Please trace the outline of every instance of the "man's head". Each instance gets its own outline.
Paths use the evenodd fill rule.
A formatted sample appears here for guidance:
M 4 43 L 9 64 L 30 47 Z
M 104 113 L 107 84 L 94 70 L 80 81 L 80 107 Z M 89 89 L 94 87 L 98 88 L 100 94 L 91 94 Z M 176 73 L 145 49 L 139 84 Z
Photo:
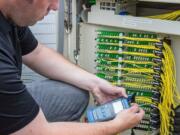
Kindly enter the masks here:
M 16 24 L 20 26 L 26 26 L 35 24 L 37 21 L 41 20 L 47 15 L 50 10 L 57 10 L 59 6 L 58 1 L 60 0 L 0 0 L 0 10 L 5 16 Z

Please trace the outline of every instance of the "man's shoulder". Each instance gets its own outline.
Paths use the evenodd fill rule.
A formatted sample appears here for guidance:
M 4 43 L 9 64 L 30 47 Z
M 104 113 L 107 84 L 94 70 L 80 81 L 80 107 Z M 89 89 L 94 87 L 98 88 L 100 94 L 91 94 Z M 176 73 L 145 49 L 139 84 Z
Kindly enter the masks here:
M 5 34 L 0 31 L 0 46 L 3 46 L 1 45 L 5 46 L 3 44 L 7 44 L 8 43 L 8 39 L 7 34 Z
M 8 34 L 5 34 L 0 32 L 0 54 L 4 56 L 4 55 L 9 56 L 13 55 L 14 54 L 13 47 L 11 44 L 10 39 L 7 39 L 11 37 L 8 37 Z

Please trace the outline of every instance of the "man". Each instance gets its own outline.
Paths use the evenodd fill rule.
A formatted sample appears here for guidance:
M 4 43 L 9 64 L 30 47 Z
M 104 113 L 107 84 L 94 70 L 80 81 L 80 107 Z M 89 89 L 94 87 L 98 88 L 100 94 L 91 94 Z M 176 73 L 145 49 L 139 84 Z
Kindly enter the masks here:
M 70 63 L 60 55 L 54 51 L 38 43 L 30 31 L 26 26 L 32 25 L 43 18 L 51 10 L 58 10 L 58 0 L 1 0 L 0 3 L 0 135 L 5 135 L 9 134 L 16 135 L 112 135 L 133 127 L 138 124 L 144 115 L 144 111 L 136 105 L 134 105 L 130 108 L 118 114 L 116 118 L 110 121 L 92 124 L 73 122 L 56 122 L 59 121 L 73 121 L 78 120 L 88 103 L 88 96 L 87 92 L 91 92 L 94 96 L 97 102 L 104 103 L 118 96 L 126 96 L 123 88 L 113 86 L 103 79 L 98 78 L 94 75 L 87 72 Z M 21 80 L 21 70 L 22 62 L 39 73 L 51 79 L 53 79 L 40 82 L 33 87 L 29 88 L 26 87 Z M 72 85 L 65 84 L 67 83 Z

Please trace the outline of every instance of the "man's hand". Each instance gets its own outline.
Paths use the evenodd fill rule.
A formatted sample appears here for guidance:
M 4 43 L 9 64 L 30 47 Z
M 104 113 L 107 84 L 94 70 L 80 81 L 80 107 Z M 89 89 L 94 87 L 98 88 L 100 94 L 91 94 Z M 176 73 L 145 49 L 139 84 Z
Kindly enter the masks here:
M 93 95 L 96 101 L 101 104 L 105 103 L 112 100 L 112 99 L 116 99 L 115 98 L 123 96 L 123 97 L 127 97 L 126 93 L 124 88 L 111 85 L 110 83 L 105 80 L 101 79 L 99 79 L 98 83 L 96 85 L 91 92 L 92 92 Z
M 128 129 L 131 128 L 135 127 L 136 125 L 140 123 L 140 122 L 143 118 L 144 114 L 144 111 L 140 108 L 139 108 L 137 104 L 133 104 L 131 108 L 124 110 L 119 113 L 118 114 L 115 119 L 112 120 L 114 125 L 116 125 L 116 128 L 114 128 L 118 131 L 123 131 Z

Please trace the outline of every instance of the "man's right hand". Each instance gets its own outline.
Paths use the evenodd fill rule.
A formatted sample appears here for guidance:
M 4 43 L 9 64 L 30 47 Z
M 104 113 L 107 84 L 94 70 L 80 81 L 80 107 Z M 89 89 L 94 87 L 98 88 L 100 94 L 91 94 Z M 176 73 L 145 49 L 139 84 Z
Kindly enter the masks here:
M 135 127 L 136 125 L 140 123 L 141 119 L 142 120 L 145 113 L 141 108 L 139 108 L 137 104 L 133 104 L 131 108 L 124 110 L 119 113 L 118 114 L 114 120 L 113 121 L 114 125 L 116 126 L 117 132 L 127 130 L 127 129 Z

